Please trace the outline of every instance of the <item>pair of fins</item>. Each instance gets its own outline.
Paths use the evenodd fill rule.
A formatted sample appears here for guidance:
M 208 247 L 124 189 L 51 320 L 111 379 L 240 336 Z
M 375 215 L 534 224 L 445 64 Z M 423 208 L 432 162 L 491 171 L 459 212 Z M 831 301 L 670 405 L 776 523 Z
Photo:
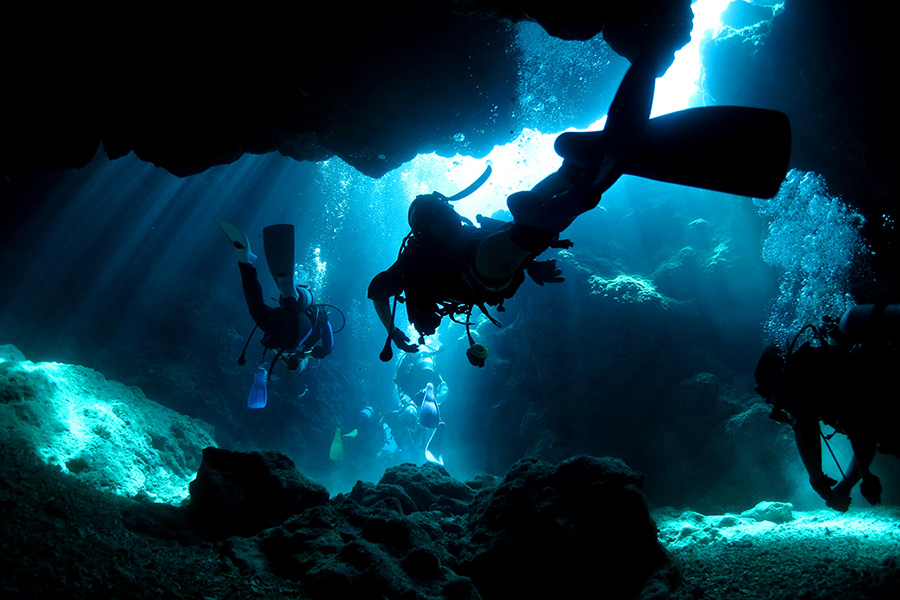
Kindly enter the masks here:
M 268 226 L 263 229 L 263 241 L 265 258 L 274 281 L 283 294 L 287 291 L 293 291 L 293 281 L 295 261 L 295 233 L 293 224 L 277 224 Z M 229 222 L 213 217 L 238 253 L 239 259 L 252 263 L 255 259 L 255 255 L 251 252 L 248 239 L 242 230 L 237 226 Z

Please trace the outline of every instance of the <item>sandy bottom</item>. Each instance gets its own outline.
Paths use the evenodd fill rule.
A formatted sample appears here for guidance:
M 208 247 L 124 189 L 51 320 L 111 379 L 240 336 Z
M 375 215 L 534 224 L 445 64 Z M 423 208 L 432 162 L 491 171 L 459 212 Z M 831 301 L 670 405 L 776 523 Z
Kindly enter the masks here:
M 877 507 L 853 509 L 846 513 L 824 510 L 791 513 L 792 519 L 779 523 L 734 515 L 705 516 L 692 512 L 658 511 L 654 516 L 659 526 L 661 542 L 669 549 L 685 580 L 685 588 L 679 592 L 679 597 L 713 599 L 893 599 L 900 599 L 900 507 Z

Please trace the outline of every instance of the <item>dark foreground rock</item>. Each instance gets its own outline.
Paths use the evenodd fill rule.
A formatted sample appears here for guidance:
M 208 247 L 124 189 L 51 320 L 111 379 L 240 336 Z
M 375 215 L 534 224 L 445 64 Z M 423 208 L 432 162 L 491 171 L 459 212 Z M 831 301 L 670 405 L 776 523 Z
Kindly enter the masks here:
M 272 452 L 236 452 L 210 447 L 203 450 L 203 459 L 196 478 L 190 485 L 189 517 L 196 530 L 209 537 L 224 538 L 233 535 L 249 536 L 282 523 L 289 517 L 327 502 L 329 495 L 326 489 L 298 472 L 292 460 L 283 454 Z
M 379 484 L 359 482 L 351 493 L 303 510 L 283 523 L 251 537 L 232 536 L 224 545 L 223 553 L 240 568 L 252 573 L 270 573 L 302 584 L 311 597 L 398 598 L 476 598 L 547 597 L 586 589 L 602 590 L 605 598 L 633 598 L 639 595 L 653 574 L 665 568 L 668 562 L 641 492 L 642 477 L 617 459 L 580 456 L 555 465 L 536 460 L 522 460 L 501 480 L 487 477 L 467 484 L 452 479 L 441 466 L 404 464 L 386 471 Z
M 464 548 L 460 558 L 459 571 L 471 577 L 484 598 L 533 597 L 552 597 L 564 590 L 603 590 L 603 598 L 633 598 L 641 591 L 650 576 L 668 563 L 665 553 L 657 540 L 657 531 L 640 490 L 644 478 L 617 459 L 580 456 L 554 466 L 537 460 L 523 460 L 515 464 L 498 486 L 483 491 L 472 505 L 468 518 Z
M 325 490 L 296 471 L 288 458 L 276 453 L 240 453 L 208 448 L 189 502 L 177 507 L 103 493 L 37 460 L 25 445 L 0 444 L 0 506 L 4 510 L 1 523 L 0 590 L 5 598 L 358 598 L 472 599 L 556 597 L 589 589 L 602 598 L 662 598 L 679 589 L 671 584 L 670 566 L 639 488 L 643 478 L 618 460 L 579 456 L 555 465 L 535 460 L 520 460 L 503 479 L 485 475 L 471 482 L 455 481 L 442 466 L 405 464 L 388 470 L 379 483 L 359 482 L 350 493 L 329 499 Z

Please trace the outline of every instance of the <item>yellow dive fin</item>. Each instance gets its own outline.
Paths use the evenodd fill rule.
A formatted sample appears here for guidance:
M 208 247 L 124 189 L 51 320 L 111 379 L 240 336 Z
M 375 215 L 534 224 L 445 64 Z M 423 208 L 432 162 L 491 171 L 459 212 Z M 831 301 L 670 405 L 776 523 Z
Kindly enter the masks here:
M 344 456 L 343 442 L 340 428 L 337 428 L 330 449 L 329 458 L 334 461 L 339 461 L 343 460 Z

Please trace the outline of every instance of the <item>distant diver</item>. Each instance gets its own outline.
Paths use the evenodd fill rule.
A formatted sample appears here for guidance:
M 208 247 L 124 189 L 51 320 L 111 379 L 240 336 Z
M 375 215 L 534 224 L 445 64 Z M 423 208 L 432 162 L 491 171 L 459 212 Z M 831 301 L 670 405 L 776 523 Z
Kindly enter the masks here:
M 404 240 L 396 262 L 372 280 L 367 294 L 388 334 L 380 359 L 391 360 L 391 343 L 409 353 L 418 349 L 394 323 L 398 298 L 406 304 L 409 321 L 420 334 L 418 344 L 435 332 L 443 317 L 464 318 L 470 345 L 467 354 L 471 365 L 484 366 L 488 348 L 476 343 L 469 330 L 472 308 L 477 306 L 496 326 L 500 324 L 487 312 L 486 305 L 499 307 L 516 293 L 527 272 L 538 285 L 564 281 L 554 260 L 536 261 L 547 248 L 568 248 L 572 243 L 558 238 L 577 216 L 597 206 L 602 194 L 624 174 L 746 196 L 765 198 L 776 194 L 787 172 L 790 152 L 790 128 L 787 116 L 778 111 L 730 106 L 695 108 L 649 119 L 656 78 L 664 72 L 666 61 L 636 60 L 627 71 L 610 108 L 604 130 L 595 132 L 566 132 L 557 137 L 554 150 L 564 159 L 562 166 L 530 190 L 513 193 L 506 201 L 514 222 L 504 222 L 478 215 L 478 226 L 458 214 L 449 203 L 471 194 L 490 175 L 490 168 L 470 187 L 449 198 L 437 192 L 416 197 L 409 208 L 408 219 L 411 231 Z
M 896 375 L 900 367 L 900 305 L 896 304 L 859 305 L 845 312 L 841 319 L 826 318 L 821 326 L 806 325 L 785 350 L 770 344 L 761 357 L 755 372 L 756 390 L 773 408 L 770 417 L 779 422 L 791 424 L 800 456 L 809 477 L 810 484 L 829 507 L 844 512 L 850 507 L 850 491 L 859 481 L 861 494 L 872 504 L 880 504 L 882 488 L 880 481 L 869 469 L 876 452 L 900 456 L 900 404 L 896 397 Z M 854 454 L 846 472 L 837 463 L 843 479 L 839 482 L 825 475 L 822 465 L 822 441 L 830 449 L 828 436 L 821 432 L 820 421 L 848 437 Z M 809 330 L 813 338 L 794 348 L 800 336 Z
M 418 449 L 424 449 L 426 460 L 443 465 L 441 444 L 445 425 L 440 415 L 440 409 L 449 395 L 449 388 L 437 367 L 436 352 L 427 351 L 414 354 L 405 354 L 399 362 L 394 382 L 397 388 L 398 400 L 397 410 L 385 415 L 385 420 L 391 431 L 396 443 L 402 452 Z
M 349 447 L 355 457 L 367 452 L 380 458 L 398 457 L 405 462 L 418 462 L 423 454 L 426 461 L 443 465 L 442 441 L 445 424 L 440 415 L 440 407 L 447 398 L 449 391 L 448 386 L 438 371 L 435 358 L 436 352 L 428 351 L 405 355 L 399 360 L 395 380 L 397 399 L 394 409 L 382 415 L 368 404 L 354 414 L 346 423 L 346 427 L 336 429 L 331 445 L 329 455 L 332 461 L 344 460 Z
M 304 371 L 309 357 L 320 359 L 329 355 L 333 350 L 334 332 L 323 305 L 316 304 L 308 287 L 294 285 L 294 226 L 289 224 L 272 225 L 263 229 L 264 252 L 270 271 L 280 293 L 277 307 L 271 307 L 265 303 L 254 263 L 257 258 L 252 252 L 245 234 L 236 226 L 220 219 L 215 219 L 231 243 L 237 255 L 243 290 L 250 314 L 255 325 L 237 363 L 244 365 L 247 347 L 257 328 L 263 331 L 262 345 L 264 349 L 248 401 L 248 408 L 263 408 L 267 401 L 266 384 L 276 363 L 280 358 L 291 372 Z M 264 362 L 266 353 L 270 348 L 277 353 L 268 366 Z

